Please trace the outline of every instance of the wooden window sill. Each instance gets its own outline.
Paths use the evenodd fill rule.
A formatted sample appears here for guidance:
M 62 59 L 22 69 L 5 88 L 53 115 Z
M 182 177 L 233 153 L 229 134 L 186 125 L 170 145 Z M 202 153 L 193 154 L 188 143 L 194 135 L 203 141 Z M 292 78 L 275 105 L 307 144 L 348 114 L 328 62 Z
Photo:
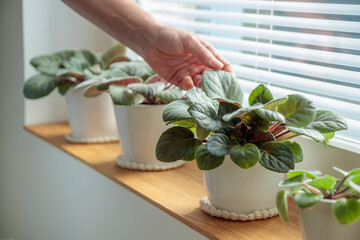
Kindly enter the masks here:
M 291 221 L 289 224 L 283 223 L 278 216 L 273 218 L 259 221 L 237 222 L 212 217 L 203 212 L 199 205 L 199 200 L 206 195 L 203 183 L 203 176 L 201 171 L 197 169 L 195 162 L 189 162 L 177 169 L 158 172 L 145 172 L 122 169 L 115 164 L 114 159 L 121 152 L 121 148 L 118 143 L 94 144 L 76 144 L 70 143 L 65 140 L 64 135 L 70 132 L 69 123 L 52 123 L 36 125 L 25 126 L 26 130 L 74 157 L 108 178 L 185 224 L 196 231 L 210 239 L 220 239 L 225 240 L 236 239 L 283 240 L 301 239 L 298 221 L 296 214 L 295 206 L 290 203 L 290 215 Z

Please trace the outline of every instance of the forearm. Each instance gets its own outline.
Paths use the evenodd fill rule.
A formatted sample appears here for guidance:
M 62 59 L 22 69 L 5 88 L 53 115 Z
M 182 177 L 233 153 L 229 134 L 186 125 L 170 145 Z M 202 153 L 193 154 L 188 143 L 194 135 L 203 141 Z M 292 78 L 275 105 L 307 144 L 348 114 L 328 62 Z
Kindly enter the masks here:
M 151 15 L 147 13 L 143 10 L 132 0 L 62 0 L 77 12 L 87 19 L 91 21 L 116 39 L 124 44 L 142 56 L 142 51 L 148 42 L 154 32 L 160 25 L 153 19 Z

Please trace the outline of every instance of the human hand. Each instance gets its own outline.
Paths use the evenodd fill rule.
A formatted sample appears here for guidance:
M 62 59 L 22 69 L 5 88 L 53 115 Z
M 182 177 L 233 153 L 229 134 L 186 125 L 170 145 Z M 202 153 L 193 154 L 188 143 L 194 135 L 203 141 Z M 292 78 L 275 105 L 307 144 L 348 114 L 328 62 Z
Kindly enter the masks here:
M 215 48 L 205 41 L 202 40 L 195 35 L 175 28 L 164 26 L 159 26 L 155 28 L 150 35 L 147 43 L 140 53 L 144 59 L 153 69 L 156 73 L 167 81 L 175 85 L 184 90 L 189 90 L 194 86 L 201 87 L 202 74 L 206 70 L 211 69 L 232 72 L 231 66 L 215 49 Z

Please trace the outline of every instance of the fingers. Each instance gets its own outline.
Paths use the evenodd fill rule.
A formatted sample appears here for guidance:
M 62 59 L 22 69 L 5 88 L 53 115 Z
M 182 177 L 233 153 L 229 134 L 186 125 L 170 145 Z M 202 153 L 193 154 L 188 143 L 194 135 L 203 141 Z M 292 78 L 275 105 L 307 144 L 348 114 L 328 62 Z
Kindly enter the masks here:
M 170 83 L 174 84 L 175 85 L 184 90 L 188 90 L 192 88 L 194 85 L 193 80 L 189 72 L 190 71 L 184 70 L 186 69 L 181 69 L 170 79 Z
M 207 67 L 218 70 L 223 68 L 224 64 L 217 59 L 210 50 L 203 45 L 196 37 L 190 34 L 188 34 L 181 40 L 183 41 L 183 45 L 186 51 L 194 56 L 203 64 Z
M 223 67 L 224 68 L 220 69 L 228 72 L 233 73 L 233 70 L 230 63 L 223 57 L 222 57 L 216 49 L 209 43 L 208 42 L 201 39 L 199 39 L 200 43 L 208 49 L 223 65 Z

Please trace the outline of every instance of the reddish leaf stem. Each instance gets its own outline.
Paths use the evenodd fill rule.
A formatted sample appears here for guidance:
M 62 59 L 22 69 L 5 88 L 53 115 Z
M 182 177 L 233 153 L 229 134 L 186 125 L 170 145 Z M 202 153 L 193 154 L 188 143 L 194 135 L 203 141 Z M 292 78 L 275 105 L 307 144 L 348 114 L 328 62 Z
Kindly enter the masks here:
M 276 123 L 270 126 L 268 130 L 271 132 L 278 127 L 281 123 L 282 122 L 276 122 Z
M 307 189 L 314 193 L 320 195 L 318 194 L 322 194 L 319 190 L 309 185 L 303 183 L 302 186 L 306 187 Z

